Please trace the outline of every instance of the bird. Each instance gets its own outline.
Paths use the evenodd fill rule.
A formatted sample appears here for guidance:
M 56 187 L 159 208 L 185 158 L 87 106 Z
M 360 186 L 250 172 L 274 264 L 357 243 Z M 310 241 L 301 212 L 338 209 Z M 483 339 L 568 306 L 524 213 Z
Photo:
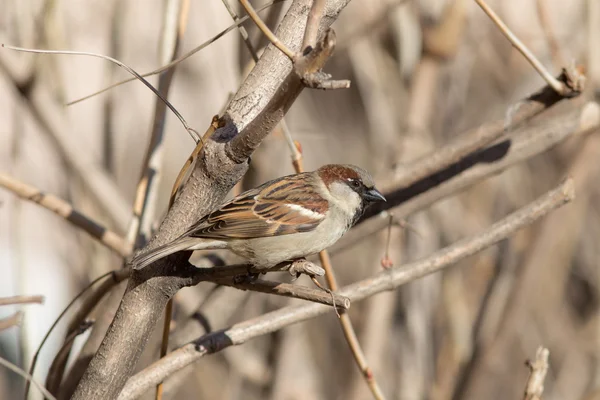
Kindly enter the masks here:
M 140 269 L 162 258 L 179 251 L 227 249 L 247 260 L 258 271 L 265 271 L 286 262 L 291 262 L 319 252 L 333 245 L 357 222 L 369 205 L 387 199 L 376 189 L 372 176 L 365 170 L 355 165 L 327 164 L 314 171 L 294 174 L 277 178 L 245 192 L 222 204 L 219 208 L 200 219 L 175 240 L 137 256 L 131 261 L 135 269 Z

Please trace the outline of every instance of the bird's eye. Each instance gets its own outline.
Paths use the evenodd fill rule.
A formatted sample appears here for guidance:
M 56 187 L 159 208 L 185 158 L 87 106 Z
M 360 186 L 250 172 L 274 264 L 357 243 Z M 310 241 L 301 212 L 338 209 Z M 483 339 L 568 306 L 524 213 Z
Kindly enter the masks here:
M 348 181 L 350 186 L 355 189 L 356 189 L 360 188 L 361 184 L 357 179 L 349 179 Z

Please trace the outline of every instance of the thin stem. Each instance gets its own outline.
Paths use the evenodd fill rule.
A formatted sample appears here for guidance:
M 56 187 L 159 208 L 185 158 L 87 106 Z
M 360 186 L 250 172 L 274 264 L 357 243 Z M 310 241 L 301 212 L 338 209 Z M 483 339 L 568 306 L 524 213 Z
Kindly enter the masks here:
M 35 380 L 31 374 L 29 374 L 17 366 L 5 359 L 0 356 L 0 364 L 24 378 L 28 383 L 32 382 L 42 393 L 46 399 L 56 400 L 56 398 L 42 385 Z
M 175 60 L 159 68 L 141 75 L 143 78 L 155 75 L 165 71 L 175 66 L 216 41 L 226 34 L 233 30 L 249 19 L 249 16 L 245 16 L 240 18 L 237 22 L 208 40 L 191 50 Z M 115 83 L 89 95 L 77 99 L 70 102 L 66 103 L 67 106 L 71 106 L 105 92 L 119 86 L 136 80 L 136 78 L 130 78 Z M 273 5 L 274 4 L 282 2 L 287 0 L 274 0 L 258 8 L 257 11 L 259 12 Z
M 131 252 L 131 248 L 127 242 L 120 236 L 84 214 L 74 209 L 72 205 L 54 195 L 42 193 L 39 189 L 19 181 L 1 172 L 0 173 L 0 186 L 4 187 L 23 199 L 36 203 L 62 217 L 76 227 L 81 229 L 113 251 L 123 257 L 129 256 Z
M 312 48 L 314 48 L 317 42 L 318 32 L 321 20 L 325 8 L 326 0 L 313 0 L 313 3 L 307 19 L 307 23 L 304 35 L 302 47 L 303 52 L 309 45 Z
M 10 305 L 23 304 L 30 304 L 34 303 L 39 304 L 43 304 L 44 300 L 44 296 L 38 295 L 17 295 L 19 296 L 4 297 L 0 298 L 0 306 Z
M 248 0 L 240 0 L 240 2 L 245 9 L 249 16 L 254 22 L 264 35 L 269 39 L 271 43 L 287 56 L 293 63 L 295 59 L 295 53 L 290 50 L 283 42 L 281 42 L 262 20 L 249 2 Z
M 475 0 L 476 2 L 489 17 L 511 43 L 528 61 L 547 83 L 559 94 L 564 95 L 569 91 L 566 85 L 555 78 L 543 65 L 535 56 L 516 36 L 506 25 L 492 9 L 488 6 L 484 0 Z
M 45 54 L 68 55 L 78 55 L 95 57 L 110 61 L 124 69 L 128 72 L 133 75 L 152 91 L 155 95 L 159 97 L 171 111 L 175 114 L 194 141 L 198 142 L 200 138 L 197 132 L 189 126 L 183 117 L 168 100 L 163 97 L 148 81 L 130 67 L 120 61 L 108 56 L 90 52 L 69 51 L 57 50 L 41 50 L 24 48 L 2 44 L 1 46 L 5 48 L 17 51 L 30 53 Z
M 371 392 L 374 398 L 378 400 L 385 399 L 380 387 L 367 361 L 359 342 L 352 324 L 349 314 L 342 310 L 339 317 L 340 323 L 345 337 L 357 365 Z M 322 265 L 326 272 L 325 277 L 329 287 L 332 291 L 337 292 L 339 289 L 328 252 L 326 250 L 319 252 L 319 257 Z

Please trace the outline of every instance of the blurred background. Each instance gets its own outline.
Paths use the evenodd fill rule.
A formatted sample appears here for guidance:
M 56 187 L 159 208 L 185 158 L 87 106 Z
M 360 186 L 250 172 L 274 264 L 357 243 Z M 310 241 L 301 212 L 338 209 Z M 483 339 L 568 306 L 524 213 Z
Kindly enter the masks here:
M 577 200 L 501 243 L 444 271 L 351 306 L 350 314 L 373 373 L 389 399 L 521 399 L 529 371 L 524 364 L 541 344 L 550 350 L 550 368 L 545 383 L 544 400 L 600 399 L 600 327 L 599 323 L 600 209 L 600 140 L 596 133 L 575 138 L 407 218 L 410 229 L 392 227 L 389 254 L 395 266 L 423 257 L 461 238 L 476 233 L 553 187 L 569 172 L 576 180 Z M 352 0 L 334 25 L 339 43 L 325 71 L 353 83 L 349 90 L 325 91 L 304 90 L 285 118 L 293 137 L 301 143 L 307 171 L 331 162 L 359 164 L 373 172 L 381 187 L 390 171 L 435 150 L 462 132 L 486 122 L 503 118 L 512 105 L 545 85 L 543 81 L 472 0 Z M 139 82 L 132 82 L 67 108 L 64 104 L 130 76 L 104 60 L 81 56 L 23 54 L 0 48 L 0 171 L 62 198 L 124 236 L 152 125 L 155 96 Z M 334 312 L 202 359 L 165 382 L 165 398 L 242 399 L 363 399 L 372 398 L 355 365 Z M 0 318 L 25 310 L 22 325 L 0 332 L 0 355 L 26 369 L 44 334 L 66 304 L 91 280 L 122 263 L 106 248 L 49 211 L 0 189 L 0 296 L 35 294 L 45 295 L 45 304 L 0 308 Z M 161 66 L 160 34 L 165 1 L 0 0 L 0 42 L 22 47 L 87 51 L 113 56 L 141 73 Z M 600 78 L 600 0 L 489 0 L 489 4 L 555 76 L 574 60 L 587 67 L 587 99 L 591 98 Z M 237 30 L 233 30 L 178 66 L 168 98 L 193 128 L 202 133 L 214 115 L 220 112 L 254 64 Z M 206 325 L 215 330 L 299 301 L 201 284 L 177 294 L 171 345 L 176 347 L 205 333 Z M 333 262 L 340 284 L 345 285 L 379 272 L 389 233 L 375 233 L 334 255 Z M 161 182 L 153 219 L 159 222 L 166 210 L 173 181 L 195 145 L 177 119 L 167 112 Z M 217 35 L 233 22 L 221 0 L 191 0 L 182 53 Z M 293 171 L 288 146 L 277 128 L 253 155 L 251 168 L 241 185 L 247 188 Z M 64 337 L 66 322 L 60 325 L 42 351 L 35 377 L 42 381 Z M 0 398 L 20 398 L 23 379 L 0 367 Z M 93 314 L 97 321 L 109 321 L 124 289 L 123 285 L 104 300 Z M 291 2 L 286 0 L 260 13 L 269 26 L 275 27 Z M 155 338 L 147 347 L 138 369 L 157 360 L 161 327 L 157 325 Z M 244 24 L 253 44 L 260 50 L 268 43 L 249 21 Z M 110 193 L 108 205 L 93 193 Z M 236 1 L 229 0 L 239 15 L 245 15 Z M 76 343 L 79 350 L 88 337 L 83 334 Z M 34 387 L 30 398 L 41 398 Z

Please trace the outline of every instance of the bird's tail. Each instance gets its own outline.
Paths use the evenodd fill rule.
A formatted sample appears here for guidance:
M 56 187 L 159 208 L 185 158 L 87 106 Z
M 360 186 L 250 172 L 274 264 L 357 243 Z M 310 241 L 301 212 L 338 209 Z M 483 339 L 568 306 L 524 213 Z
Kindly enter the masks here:
M 190 249 L 196 245 L 198 240 L 197 238 L 186 237 L 182 237 L 172 242 L 166 244 L 158 247 L 146 253 L 141 254 L 132 260 L 131 263 L 134 269 L 141 269 L 157 260 L 182 250 Z

